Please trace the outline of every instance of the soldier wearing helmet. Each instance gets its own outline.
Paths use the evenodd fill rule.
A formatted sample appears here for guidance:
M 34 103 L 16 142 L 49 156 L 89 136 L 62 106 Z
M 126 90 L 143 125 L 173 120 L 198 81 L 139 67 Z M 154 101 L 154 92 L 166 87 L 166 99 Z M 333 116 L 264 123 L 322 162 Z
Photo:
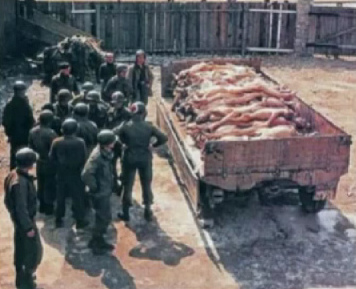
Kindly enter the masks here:
M 107 53 L 105 56 L 105 63 L 101 64 L 100 68 L 99 69 L 99 76 L 101 83 L 101 93 L 103 94 L 105 87 L 108 82 L 116 73 L 116 66 L 114 62 L 114 57 L 113 53 Z
M 79 88 L 76 81 L 72 75 L 70 73 L 70 67 L 69 63 L 65 62 L 64 62 L 60 64 L 60 70 L 58 74 L 54 76 L 53 77 L 51 81 L 50 92 L 50 102 L 53 103 L 56 101 L 56 97 L 58 93 L 61 89 L 68 89 L 71 94 L 71 98 L 69 99 L 72 99 L 72 93 L 76 94 L 77 96 L 80 92 Z
M 109 109 L 106 127 L 112 129 L 118 128 L 131 119 L 131 113 L 125 106 L 125 97 L 119 90 L 112 95 L 111 103 L 112 107 Z M 114 148 L 113 167 L 113 172 L 115 181 L 114 184 L 114 191 L 119 195 L 121 195 L 122 185 L 121 187 L 122 181 L 122 175 L 118 176 L 116 167 L 118 159 L 121 158 L 122 150 L 121 145 L 117 142 Z
M 132 93 L 131 89 L 126 77 L 127 75 L 127 66 L 124 64 L 119 63 L 116 67 L 116 75 L 111 78 L 108 82 L 104 90 L 103 97 L 105 101 L 110 102 L 113 93 L 117 91 L 121 91 L 126 99 L 126 103 L 128 103 Z
M 101 98 L 100 93 L 94 90 L 93 90 L 89 92 L 87 96 L 87 100 L 89 105 L 89 120 L 93 121 L 97 126 L 100 130 L 103 128 L 107 120 L 107 112 L 109 108 L 109 105 L 101 100 Z
M 87 227 L 88 222 L 85 218 L 84 185 L 81 180 L 81 170 L 83 169 L 87 156 L 87 149 L 84 141 L 76 136 L 78 125 L 77 121 L 71 118 L 67 118 L 62 125 L 62 130 L 63 136 L 55 139 L 52 144 L 49 155 L 51 160 L 55 167 L 56 172 L 57 186 L 56 226 L 59 228 L 63 226 L 63 218 L 65 215 L 65 200 L 67 196 L 71 197 L 73 204 L 73 215 L 76 221 L 77 229 Z
M 98 131 L 97 125 L 92 121 L 90 121 L 88 117 L 89 113 L 89 106 L 86 104 L 82 103 L 78 103 L 74 108 L 73 113 L 73 117 L 78 123 L 78 128 L 76 134 L 79 138 L 81 138 L 85 141 L 88 153 L 89 155 L 96 145 L 97 141 L 97 137 Z
M 8 141 L 10 144 L 10 169 L 13 169 L 15 166 L 15 154 L 18 149 L 27 145 L 30 130 L 33 126 L 35 122 L 33 115 L 33 112 L 26 95 L 26 91 L 27 87 L 23 81 L 16 81 L 13 87 L 14 91 L 13 97 L 9 100 L 5 106 L 3 113 L 2 120 L 2 124 L 4 127 L 5 133 L 8 137 Z
M 54 124 L 56 128 L 61 128 L 61 126 L 64 120 L 72 116 L 72 107 L 69 102 L 71 98 L 71 94 L 69 90 L 65 89 L 62 89 L 58 92 L 57 97 L 57 102 L 53 105 L 55 120 L 54 119 Z M 61 130 L 57 131 L 56 131 L 59 135 L 63 135 L 62 134 Z
M 133 102 L 140 101 L 147 105 L 148 101 L 148 97 L 152 95 L 153 73 L 149 67 L 146 63 L 146 53 L 142 50 L 138 50 L 136 53 L 136 57 L 135 64 L 129 68 L 128 75 L 128 81 L 132 91 L 133 97 Z
M 113 168 L 112 167 L 113 149 L 117 140 L 117 138 L 113 132 L 105 129 L 98 134 L 98 146 L 94 149 L 86 163 L 82 173 L 82 179 L 86 186 L 87 186 L 89 195 L 91 196 L 96 219 L 92 238 L 89 243 L 89 247 L 92 249 L 94 254 L 100 254 L 107 250 L 110 251 L 114 249 L 114 246 L 105 241 L 104 236 L 111 221 L 111 210 L 110 197 L 111 197 L 114 180 L 112 173 Z
M 81 88 L 82 88 L 82 93 L 78 96 L 73 99 L 70 103 L 73 107 L 77 104 L 80 103 L 88 103 L 87 96 L 88 93 L 95 88 L 93 83 L 88 81 L 84 83 Z
M 51 128 L 54 118 L 53 112 L 49 110 L 44 110 L 40 112 L 39 120 L 39 124 L 30 131 L 29 140 L 29 147 L 33 149 L 37 153 L 39 157 L 37 161 L 36 169 L 38 196 L 40 205 L 39 209 L 40 213 L 44 213 L 47 215 L 53 215 L 55 196 L 55 173 L 53 165 L 49 160 L 49 153 L 53 140 L 58 136 Z
M 167 142 L 167 136 L 156 127 L 144 120 L 147 114 L 145 105 L 141 102 L 136 102 L 131 105 L 131 111 L 133 115 L 131 120 L 119 128 L 114 130 L 115 134 L 117 134 L 121 143 L 125 146 L 122 163 L 123 165 L 122 171 L 124 184 L 123 203 L 123 214 L 119 214 L 119 217 L 127 221 L 130 219 L 129 213 L 129 209 L 132 204 L 132 189 L 134 184 L 136 171 L 139 172 L 143 196 L 143 202 L 145 206 L 144 216 L 147 221 L 151 221 L 152 215 L 151 206 L 153 202 L 153 196 L 151 188 L 152 176 L 152 155 L 151 148 L 160 146 Z M 153 138 L 156 141 L 152 144 Z
M 34 184 L 34 178 L 30 173 L 33 166 L 36 161 L 36 153 L 32 150 L 28 148 L 22 148 L 16 154 L 16 169 L 11 171 L 6 178 L 4 183 L 5 193 L 5 204 L 14 225 L 14 262 L 16 274 L 16 288 L 36 288 L 35 277 L 36 270 L 42 259 L 42 253 L 43 251 L 38 229 L 36 225 L 35 218 L 37 207 L 36 190 Z

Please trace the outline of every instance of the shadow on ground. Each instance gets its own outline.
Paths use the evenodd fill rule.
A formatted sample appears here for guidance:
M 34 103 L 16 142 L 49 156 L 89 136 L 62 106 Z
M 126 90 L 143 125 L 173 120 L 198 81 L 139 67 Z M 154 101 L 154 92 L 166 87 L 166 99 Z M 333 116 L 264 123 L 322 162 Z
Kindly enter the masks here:
M 129 251 L 129 255 L 134 258 L 162 262 L 166 265 L 171 266 L 177 266 L 183 258 L 193 255 L 196 252 L 190 247 L 181 242 L 174 241 L 160 226 L 155 216 L 152 221 L 148 223 L 143 219 L 144 208 L 135 202 L 130 212 L 132 220 L 125 226 L 133 232 L 140 243 Z

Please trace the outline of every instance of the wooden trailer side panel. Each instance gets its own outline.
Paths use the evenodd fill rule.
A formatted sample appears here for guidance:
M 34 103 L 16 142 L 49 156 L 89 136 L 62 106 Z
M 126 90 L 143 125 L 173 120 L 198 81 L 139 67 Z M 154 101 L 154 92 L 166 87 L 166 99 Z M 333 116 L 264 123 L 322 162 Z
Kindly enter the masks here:
M 167 134 L 168 140 L 167 144 L 175 163 L 175 167 L 179 170 L 179 178 L 182 186 L 184 186 L 194 210 L 196 211 L 198 207 L 199 197 L 199 181 L 197 176 L 194 172 L 188 161 L 177 137 L 170 123 L 170 121 L 162 104 L 157 103 L 157 123 L 160 128 Z

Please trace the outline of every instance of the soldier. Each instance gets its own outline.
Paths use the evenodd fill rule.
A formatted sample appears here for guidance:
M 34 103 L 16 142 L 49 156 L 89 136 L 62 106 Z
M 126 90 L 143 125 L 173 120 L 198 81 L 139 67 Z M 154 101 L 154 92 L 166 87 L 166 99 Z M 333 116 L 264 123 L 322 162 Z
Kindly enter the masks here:
M 37 200 L 36 199 L 36 190 L 34 184 L 34 177 L 29 173 L 36 161 L 36 153 L 32 150 L 28 148 L 22 148 L 16 154 L 16 170 L 12 170 L 8 175 L 5 180 L 4 186 L 5 190 L 5 205 L 10 214 L 14 227 L 14 263 L 16 271 L 16 288 L 36 289 L 35 276 L 36 270 L 42 259 L 42 255 L 43 251 L 38 229 L 37 228 L 35 220 Z
M 104 95 L 104 90 L 108 81 L 116 74 L 116 67 L 114 61 L 114 55 L 111 53 L 107 53 L 105 56 L 105 63 L 101 64 L 99 71 L 99 77 L 101 81 L 102 86 L 101 91 L 102 94 L 104 99 L 106 100 L 105 96 Z
M 66 89 L 70 91 L 71 95 L 71 99 L 73 98 L 72 93 L 76 94 L 77 96 L 80 92 L 79 88 L 76 81 L 72 75 L 70 73 L 70 66 L 69 64 L 65 62 L 60 64 L 60 72 L 52 78 L 51 82 L 50 93 L 50 102 L 53 103 L 56 101 L 56 97 L 58 93 L 61 89 Z
M 72 113 L 72 107 L 69 103 L 71 96 L 71 94 L 69 90 L 65 89 L 61 89 L 58 93 L 57 96 L 57 101 L 53 106 L 54 114 L 55 118 L 53 124 L 55 131 L 58 135 L 62 135 L 61 128 L 61 126 L 65 119 L 71 117 Z
M 86 144 L 87 150 L 89 155 L 96 145 L 97 141 L 98 128 L 97 128 L 96 124 L 88 119 L 89 110 L 89 106 L 83 103 L 78 103 L 74 108 L 74 113 L 73 117 L 78 123 L 78 129 L 76 135 L 84 140 Z
M 87 98 L 89 106 L 89 119 L 95 123 L 99 129 L 101 129 L 105 126 L 107 119 L 107 113 L 109 108 L 108 104 L 101 100 L 100 93 L 94 90 L 93 90 L 88 93 Z
M 131 112 L 124 106 L 125 98 L 123 94 L 119 90 L 112 95 L 111 105 L 112 105 L 108 112 L 108 118 L 106 127 L 110 129 L 118 128 L 131 119 Z M 117 160 L 121 157 L 122 151 L 121 146 L 119 142 L 117 142 L 113 150 L 114 154 L 113 159 L 113 172 L 115 181 L 114 184 L 114 191 L 119 195 L 121 195 L 122 185 L 122 175 L 118 176 L 116 167 L 117 165 Z
M 146 106 L 148 103 L 148 96 L 152 96 L 153 74 L 149 67 L 146 63 L 146 53 L 142 50 L 138 50 L 136 53 L 136 60 L 134 65 L 130 67 L 128 74 L 128 80 L 130 85 L 133 92 L 133 102 L 138 101 L 142 101 Z
M 94 86 L 92 82 L 87 81 L 87 82 L 84 83 L 82 87 L 83 92 L 78 96 L 73 99 L 70 103 L 73 107 L 78 103 L 88 103 L 88 101 L 86 97 L 89 92 L 89 91 L 94 90 Z
M 111 99 L 112 94 L 117 91 L 121 91 L 124 95 L 127 103 L 129 102 L 131 95 L 131 89 L 126 77 L 127 73 L 127 66 L 124 64 L 118 64 L 117 67 L 117 75 L 113 76 L 108 82 L 104 90 L 104 92 L 103 96 L 105 96 L 105 101 L 109 102 Z
M 152 147 L 157 147 L 163 144 L 167 141 L 167 137 L 157 128 L 144 120 L 147 114 L 145 106 L 142 102 L 136 102 L 130 107 L 133 115 L 130 121 L 114 131 L 118 135 L 121 142 L 125 147 L 123 157 L 123 173 L 124 186 L 123 203 L 123 214 L 119 214 L 119 217 L 126 221 L 129 221 L 129 209 L 132 204 L 132 189 L 134 184 L 136 171 L 138 170 L 140 178 L 143 195 L 143 202 L 145 206 L 144 218 L 148 221 L 152 221 L 152 216 L 151 205 L 153 202 L 153 196 L 151 188 L 152 176 Z M 152 138 L 157 140 L 152 144 L 151 144 Z
M 57 228 L 63 227 L 63 218 L 65 215 L 65 202 L 66 196 L 70 196 L 72 198 L 73 206 L 73 215 L 76 222 L 77 229 L 83 228 L 87 226 L 88 222 L 85 218 L 84 191 L 84 184 L 82 183 L 80 175 L 85 163 L 87 156 L 87 152 L 85 142 L 81 139 L 75 136 L 78 128 L 77 122 L 71 118 L 67 118 L 62 125 L 62 132 L 64 136 L 57 138 L 53 141 L 49 156 L 56 169 L 57 191 L 56 225 Z
M 35 122 L 32 109 L 29 103 L 28 97 L 26 95 L 26 84 L 22 81 L 16 81 L 14 85 L 14 95 L 10 100 L 5 106 L 3 114 L 2 123 L 10 145 L 10 169 L 15 168 L 15 155 L 17 150 L 22 147 L 27 146 L 29 135 L 30 130 L 33 126 Z
M 37 173 L 36 172 L 37 180 L 38 198 L 40 203 L 39 212 L 48 215 L 52 215 L 53 213 L 55 197 L 55 171 L 53 165 L 49 160 L 49 153 L 53 140 L 58 136 L 51 128 L 54 117 L 53 113 L 49 110 L 44 110 L 40 112 L 39 120 L 39 124 L 30 131 L 29 142 L 29 147 L 33 149 L 39 156 L 36 167 Z
M 98 140 L 99 146 L 96 147 L 91 154 L 82 172 L 82 180 L 88 188 L 88 192 L 92 199 L 93 206 L 95 211 L 95 225 L 92 238 L 88 245 L 93 251 L 94 254 L 99 254 L 107 250 L 113 250 L 114 246 L 106 242 L 103 236 L 107 230 L 112 218 L 111 211 L 110 197 L 112 193 L 113 180 L 112 171 L 112 161 L 113 155 L 112 150 L 117 139 L 113 132 L 109 130 L 103 130 L 98 135 Z

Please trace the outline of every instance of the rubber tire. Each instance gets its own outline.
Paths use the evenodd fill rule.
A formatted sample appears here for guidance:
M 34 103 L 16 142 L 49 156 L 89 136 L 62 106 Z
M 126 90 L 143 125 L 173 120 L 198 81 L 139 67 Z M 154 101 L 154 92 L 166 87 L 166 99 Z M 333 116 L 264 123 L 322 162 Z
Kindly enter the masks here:
M 299 197 L 301 204 L 302 209 L 305 213 L 314 214 L 315 214 L 323 210 L 326 204 L 327 200 L 313 200 L 314 194 L 314 192 L 309 192 L 305 189 L 303 188 L 299 190 Z

